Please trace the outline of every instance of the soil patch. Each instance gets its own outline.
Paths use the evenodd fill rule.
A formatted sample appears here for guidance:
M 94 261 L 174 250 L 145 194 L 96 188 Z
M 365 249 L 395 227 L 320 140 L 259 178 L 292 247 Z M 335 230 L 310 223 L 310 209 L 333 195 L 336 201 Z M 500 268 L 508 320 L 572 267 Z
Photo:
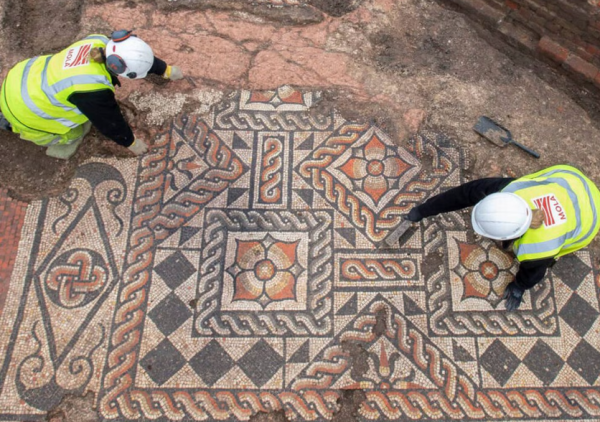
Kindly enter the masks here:
M 355 10 L 355 9 L 359 7 L 363 0 L 311 0 L 310 3 L 312 5 L 316 8 L 331 16 L 340 17 Z
M 286 417 L 284 409 L 279 411 L 271 412 L 270 413 L 260 412 L 256 414 L 249 419 L 249 422 L 287 422 L 290 420 Z
M 344 119 L 350 122 L 363 123 L 369 123 L 375 125 L 388 135 L 393 141 L 399 144 L 408 139 L 407 132 L 402 116 L 399 111 L 394 109 L 393 105 L 376 102 L 360 101 L 353 97 L 349 94 L 340 90 L 324 90 L 322 93 L 322 99 L 310 109 L 310 113 L 314 115 L 328 115 L 335 109 Z
M 378 337 L 384 335 L 387 330 L 387 313 L 386 308 L 382 308 L 377 311 L 376 316 L 376 322 L 371 331 Z
M 361 390 L 345 390 L 340 400 L 339 399 L 340 408 L 339 412 L 334 415 L 332 422 L 351 422 L 359 420 L 359 409 L 362 403 L 367 400 L 366 394 Z
M 90 392 L 83 396 L 66 395 L 56 407 L 48 412 L 47 420 L 51 422 L 95 422 L 99 421 L 98 413 L 93 409 L 94 403 L 94 393 Z
M 341 342 L 341 345 L 343 350 L 349 355 L 351 370 L 351 375 L 353 379 L 360 379 L 369 369 L 369 357 L 368 353 L 361 344 L 359 344 L 347 341 Z
M 10 196 L 19 200 L 28 202 L 40 198 L 59 195 L 68 187 L 79 165 L 92 156 L 117 157 L 134 157 L 131 153 L 126 149 L 109 140 L 102 139 L 96 130 L 92 129 L 74 156 L 66 161 L 53 158 L 47 156 L 45 147 L 38 146 L 31 142 L 20 139 L 18 135 L 0 130 L 0 186 L 6 187 Z
M 172 11 L 184 9 L 197 10 L 216 9 L 230 11 L 246 12 L 250 14 L 286 25 L 293 24 L 305 25 L 318 23 L 323 21 L 323 15 L 315 8 L 299 6 L 285 7 L 273 7 L 268 4 L 254 4 L 250 2 L 235 0 L 181 0 L 174 2 L 171 0 L 157 0 L 156 2 L 159 8 L 166 11 Z M 348 0 L 338 0 L 341 2 Z
M 6 34 L 9 39 L 8 46 L 12 46 L 12 50 L 25 57 L 40 54 L 49 54 L 63 49 L 75 40 L 80 30 L 80 22 L 84 0 L 9 0 L 6 9 L 3 25 L 7 29 Z

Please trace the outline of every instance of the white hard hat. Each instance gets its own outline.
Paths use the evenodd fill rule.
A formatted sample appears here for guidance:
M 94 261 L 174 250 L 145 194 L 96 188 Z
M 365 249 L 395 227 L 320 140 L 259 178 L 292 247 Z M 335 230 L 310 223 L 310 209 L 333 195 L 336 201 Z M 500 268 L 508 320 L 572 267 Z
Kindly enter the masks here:
M 528 229 L 531 223 L 533 212 L 524 199 L 513 193 L 508 193 L 503 192 L 492 194 L 486 197 L 475 206 L 472 213 L 472 224 L 475 231 L 479 234 L 488 238 L 499 240 L 506 240 L 515 239 L 523 235 Z
M 107 68 L 115 74 L 121 76 L 131 79 L 140 79 L 146 77 L 154 62 L 154 55 L 150 46 L 146 43 L 131 33 L 131 31 L 122 30 L 113 32 L 111 38 L 106 47 L 106 62 Z

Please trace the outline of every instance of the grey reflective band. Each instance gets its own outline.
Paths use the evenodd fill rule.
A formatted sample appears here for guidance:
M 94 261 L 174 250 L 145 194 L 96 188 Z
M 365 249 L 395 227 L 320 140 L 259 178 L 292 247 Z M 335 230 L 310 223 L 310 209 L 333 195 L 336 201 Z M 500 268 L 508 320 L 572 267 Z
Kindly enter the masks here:
M 535 254 L 551 252 L 557 250 L 555 249 L 561 250 L 566 241 L 567 235 L 563 235 L 563 236 L 548 240 L 547 241 L 528 244 L 520 244 L 516 252 L 517 257 L 524 254 Z
M 108 43 L 109 39 L 108 37 L 101 35 L 91 35 L 87 37 L 86 36 L 85 40 L 96 39 L 103 41 L 105 44 Z
M 78 75 L 63 79 L 51 85 L 47 83 L 48 78 L 47 71 L 48 66 L 51 56 L 48 56 L 42 74 L 42 90 L 52 105 L 60 108 L 68 112 L 72 112 L 78 115 L 82 114 L 78 108 L 74 107 L 70 107 L 60 102 L 56 97 L 60 92 L 74 85 L 97 84 L 107 85 L 108 87 L 112 87 L 112 84 L 107 77 L 100 75 Z M 70 127 L 76 127 L 80 124 L 71 122 L 74 126 L 67 126 Z
M 585 188 L 588 199 L 590 202 L 589 206 L 592 212 L 593 217 L 591 226 L 587 233 L 580 239 L 584 241 L 591 236 L 595 235 L 594 229 L 597 223 L 597 212 L 590 187 L 588 181 L 580 175 L 578 173 L 567 170 L 561 170 L 574 176 L 579 179 Z M 558 171 L 558 170 L 551 172 L 551 174 Z
M 578 196 L 571 188 L 567 181 L 561 178 L 549 178 L 543 182 L 538 182 L 531 180 L 514 182 L 508 185 L 502 192 L 514 192 L 534 186 L 545 185 L 552 183 L 558 184 L 566 190 L 572 202 L 576 215 L 576 228 L 560 237 L 543 242 L 532 244 L 528 244 L 520 245 L 517 252 L 519 254 L 532 254 L 548 252 L 558 249 L 561 250 L 567 241 L 576 237 L 580 234 L 582 228 L 581 221 L 582 217 Z M 566 169 L 556 169 L 538 176 L 545 177 L 551 176 L 556 173 L 566 173 L 575 177 L 580 180 L 585 188 L 590 204 L 593 217 L 591 226 L 587 233 L 581 238 L 579 242 L 585 241 L 593 234 L 597 221 L 597 211 L 594 203 L 589 184 L 580 174 Z
M 112 88 L 112 85 L 106 76 L 100 75 L 77 75 L 67 78 L 63 79 L 49 86 L 52 94 L 55 95 L 59 94 L 62 91 L 69 88 L 74 85 L 97 84 L 102 84 Z
M 528 181 L 516 182 L 513 184 L 518 185 L 511 188 L 512 183 L 506 187 L 503 191 L 511 192 L 514 193 L 519 190 L 542 185 L 557 184 L 567 191 L 567 192 L 575 210 L 576 225 L 574 230 L 568 233 L 568 238 L 576 237 L 579 233 L 581 229 L 581 214 L 577 196 L 565 180 L 560 178 L 549 178 L 544 181 Z
M 47 68 L 50 60 L 53 56 L 48 56 L 45 63 L 44 68 L 42 72 L 42 90 L 45 94 L 51 104 L 64 110 L 68 112 L 73 112 L 79 115 L 83 114 L 75 107 L 70 107 L 58 101 L 52 93 L 47 81 Z
M 43 111 L 34 103 L 29 94 L 27 86 L 28 78 L 31 67 L 34 63 L 40 57 L 35 57 L 30 59 L 25 66 L 23 73 L 21 87 L 21 94 L 23 101 L 30 111 L 40 117 L 49 120 L 53 120 L 71 129 L 80 125 L 71 121 L 67 119 L 55 117 L 49 115 Z

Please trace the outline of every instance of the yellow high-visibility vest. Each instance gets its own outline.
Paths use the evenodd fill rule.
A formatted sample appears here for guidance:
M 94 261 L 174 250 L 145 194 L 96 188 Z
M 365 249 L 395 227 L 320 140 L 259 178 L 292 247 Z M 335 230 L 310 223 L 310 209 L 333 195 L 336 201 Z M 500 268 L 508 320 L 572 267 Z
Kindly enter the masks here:
M 557 258 L 587 246 L 599 231 L 600 225 L 599 211 L 600 199 L 600 192 L 593 182 L 577 169 L 566 165 L 557 165 L 518 179 L 506 186 L 502 191 L 515 193 L 526 201 L 532 209 L 542 209 L 545 215 L 545 222 L 539 229 L 528 229 L 523 236 L 515 240 L 513 246 L 516 257 L 520 261 L 540 259 L 553 257 Z
M 10 70 L 2 85 L 0 96 L 0 107 L 5 117 L 11 124 L 15 133 L 23 133 L 22 137 L 42 145 L 48 144 L 48 137 L 23 136 L 37 133 L 63 135 L 80 126 L 89 120 L 67 99 L 73 92 L 88 92 L 106 89 L 114 90 L 110 75 L 104 63 L 94 63 L 89 54 L 92 48 L 106 46 L 108 38 L 102 35 L 91 35 L 56 54 L 36 57 L 20 62 Z

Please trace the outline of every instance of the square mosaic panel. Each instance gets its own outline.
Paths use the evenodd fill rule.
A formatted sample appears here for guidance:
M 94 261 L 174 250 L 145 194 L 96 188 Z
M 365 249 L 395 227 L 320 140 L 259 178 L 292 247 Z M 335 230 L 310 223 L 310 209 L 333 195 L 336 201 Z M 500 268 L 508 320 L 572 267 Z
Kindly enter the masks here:
M 95 404 L 100 420 L 246 421 L 258 413 L 283 410 L 290 421 L 318 421 L 334 419 L 346 390 L 361 390 L 366 398 L 357 409 L 358 420 L 598 420 L 600 416 L 600 332 L 597 272 L 588 249 L 560 259 L 540 285 L 526 294 L 522 309 L 508 314 L 499 298 L 517 270 L 516 262 L 492 242 L 473 236 L 467 212 L 453 213 L 428 219 L 412 230 L 397 248 L 383 242 L 416 203 L 464 181 L 465 156 L 452 140 L 440 133 L 421 133 L 403 144 L 372 124 L 348 121 L 334 111 L 323 114 L 310 109 L 320 101 L 320 94 L 286 87 L 266 92 L 237 91 L 206 116 L 180 115 L 156 139 L 152 150 L 138 160 L 96 160 L 83 164 L 69 189 L 60 197 L 30 204 L 1 324 L 12 329 L 0 332 L 0 420 L 40 420 L 68 394 L 96 393 Z
M 332 329 L 332 308 L 333 260 L 332 243 L 333 215 L 331 211 L 268 211 L 264 212 L 208 209 L 206 215 L 202 254 L 203 263 L 198 282 L 198 306 L 194 324 L 194 334 L 200 336 L 251 336 L 255 335 L 298 336 L 330 336 Z

